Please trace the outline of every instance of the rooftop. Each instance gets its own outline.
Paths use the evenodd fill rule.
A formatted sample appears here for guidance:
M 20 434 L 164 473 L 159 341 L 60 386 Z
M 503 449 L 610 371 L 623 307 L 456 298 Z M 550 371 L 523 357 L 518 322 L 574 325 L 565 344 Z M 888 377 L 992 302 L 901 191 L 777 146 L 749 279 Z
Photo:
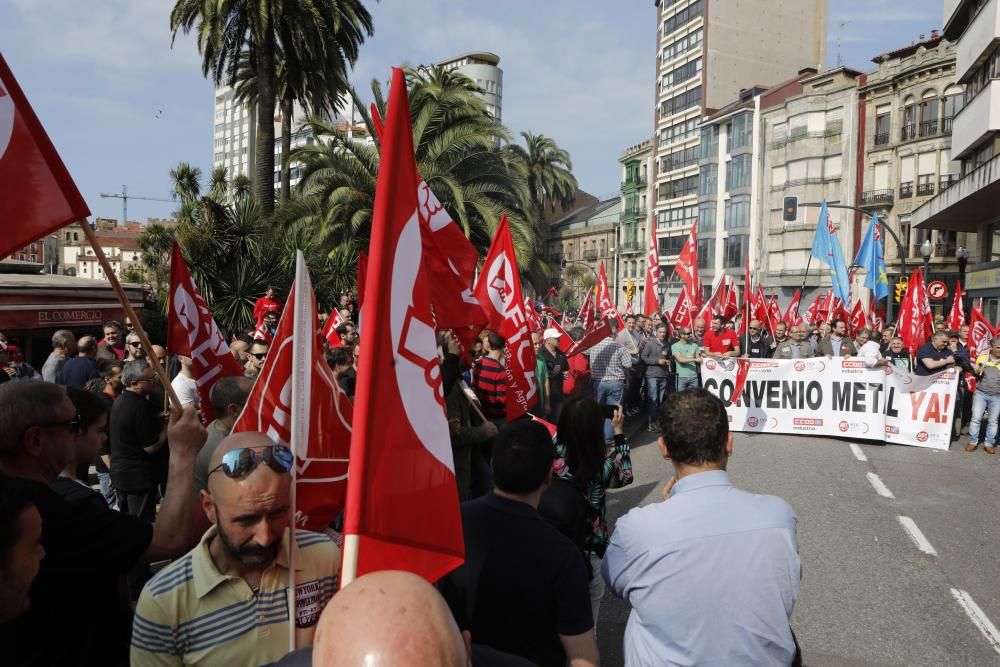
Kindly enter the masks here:
M 872 58 L 873 63 L 880 64 L 888 60 L 899 58 L 903 58 L 913 54 L 921 47 L 929 49 L 937 46 L 944 38 L 935 30 L 933 30 L 929 39 L 924 39 L 922 34 L 920 41 L 912 42 L 910 45 L 880 54 Z

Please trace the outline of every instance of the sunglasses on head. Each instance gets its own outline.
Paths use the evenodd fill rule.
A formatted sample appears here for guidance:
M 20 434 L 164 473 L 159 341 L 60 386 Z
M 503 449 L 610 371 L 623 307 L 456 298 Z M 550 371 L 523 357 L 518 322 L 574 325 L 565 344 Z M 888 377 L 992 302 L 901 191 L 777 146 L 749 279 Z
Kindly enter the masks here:
M 256 447 L 235 449 L 225 453 L 219 465 L 209 471 L 208 476 L 220 470 L 228 477 L 232 479 L 240 479 L 247 476 L 263 462 L 276 472 L 281 473 L 289 473 L 293 462 L 293 454 L 287 446 L 281 444 Z

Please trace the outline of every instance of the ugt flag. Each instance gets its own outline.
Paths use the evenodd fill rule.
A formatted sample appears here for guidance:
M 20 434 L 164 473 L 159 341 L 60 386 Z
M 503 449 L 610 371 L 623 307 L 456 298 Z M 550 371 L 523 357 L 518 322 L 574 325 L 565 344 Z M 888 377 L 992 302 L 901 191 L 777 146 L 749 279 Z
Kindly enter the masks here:
M 4 60 L 0 54 L 0 181 L 3 185 L 3 191 L 0 195 L 0 220 L 4 231 L 0 238 L 0 258 L 6 257 L 18 249 L 66 225 L 89 216 L 90 212 L 64 165 Z
M 831 277 L 834 294 L 844 303 L 850 303 L 850 283 L 847 268 L 839 241 L 836 235 L 836 230 L 831 220 L 825 199 L 821 205 L 821 209 L 812 247 L 811 255 L 828 265 L 831 270 Z
M 872 290 L 875 300 L 879 300 L 889 295 L 889 289 L 880 224 L 877 217 L 873 214 L 866 234 L 862 242 L 855 260 L 854 264 L 867 270 L 864 285 Z
M 345 514 L 343 586 L 365 573 L 383 570 L 404 570 L 434 581 L 464 562 L 464 542 L 431 303 L 431 283 L 425 253 L 413 251 L 422 247 L 422 229 L 418 206 L 418 183 L 406 84 L 402 70 L 394 68 L 383 133 L 374 204 L 361 349 L 373 352 L 360 354 Z

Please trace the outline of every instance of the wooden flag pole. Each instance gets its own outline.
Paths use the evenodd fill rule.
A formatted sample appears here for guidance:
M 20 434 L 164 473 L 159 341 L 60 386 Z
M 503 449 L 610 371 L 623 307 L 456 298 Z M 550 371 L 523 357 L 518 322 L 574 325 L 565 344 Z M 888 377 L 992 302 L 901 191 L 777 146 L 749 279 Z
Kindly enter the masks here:
M 152 350 L 152 346 L 137 314 L 131 304 L 110 264 L 94 231 L 85 219 L 80 219 L 79 224 L 92 247 L 105 275 L 111 284 L 134 328 L 134 333 L 138 336 L 147 356 L 147 360 L 160 379 L 166 395 L 175 406 L 180 407 L 181 403 L 173 389 L 166 372 Z

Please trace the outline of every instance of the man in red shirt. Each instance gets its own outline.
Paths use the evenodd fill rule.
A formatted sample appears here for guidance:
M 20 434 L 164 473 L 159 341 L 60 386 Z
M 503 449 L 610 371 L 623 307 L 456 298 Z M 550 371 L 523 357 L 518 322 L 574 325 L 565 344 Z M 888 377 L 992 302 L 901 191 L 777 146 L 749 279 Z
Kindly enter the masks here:
M 268 287 L 265 292 L 265 295 L 256 301 L 254 307 L 253 314 L 255 322 L 261 322 L 264 315 L 269 312 L 275 312 L 280 314 L 283 307 L 283 303 L 277 299 L 277 291 L 272 287 Z
M 715 358 L 736 357 L 740 356 L 740 348 L 737 333 L 724 327 L 725 320 L 720 314 L 712 317 L 712 328 L 704 335 L 705 356 L 710 356 Z

